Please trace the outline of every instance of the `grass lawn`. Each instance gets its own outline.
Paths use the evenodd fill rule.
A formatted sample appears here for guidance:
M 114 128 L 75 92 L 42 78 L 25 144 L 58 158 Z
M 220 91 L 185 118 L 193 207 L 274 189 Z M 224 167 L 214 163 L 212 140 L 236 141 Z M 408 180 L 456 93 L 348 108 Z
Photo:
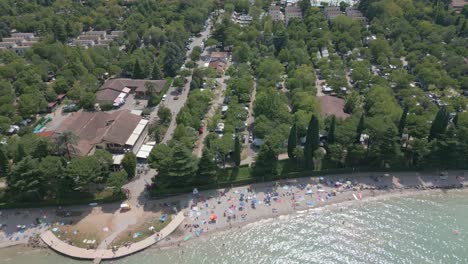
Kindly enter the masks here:
M 173 214 L 168 214 L 165 222 L 163 223 L 159 221 L 159 216 L 146 220 L 143 224 L 133 226 L 128 229 L 116 238 L 109 246 L 110 249 L 114 246 L 121 247 L 128 243 L 133 243 L 141 241 L 149 237 L 155 233 L 158 232 L 168 225 L 172 218 Z M 153 225 L 154 230 L 150 232 L 149 228 Z M 138 238 L 133 236 L 138 233 L 139 234 Z
M 101 241 L 98 236 L 100 235 L 96 233 L 85 233 L 77 232 L 75 235 L 73 232 L 72 227 L 65 227 L 62 226 L 58 227 L 60 231 L 54 233 L 57 237 L 63 241 L 67 242 L 71 242 L 71 245 L 76 246 L 82 248 L 96 248 L 99 244 Z M 96 240 L 94 244 L 89 244 L 82 242 L 85 240 Z

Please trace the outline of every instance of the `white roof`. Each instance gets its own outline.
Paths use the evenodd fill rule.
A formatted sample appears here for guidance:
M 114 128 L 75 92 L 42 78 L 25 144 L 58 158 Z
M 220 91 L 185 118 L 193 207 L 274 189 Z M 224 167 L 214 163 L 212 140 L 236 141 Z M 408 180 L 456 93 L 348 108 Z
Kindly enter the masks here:
M 154 145 L 152 145 L 144 144 L 140 149 L 137 154 L 137 158 L 147 159 L 145 158 L 147 158 L 154 147 Z
M 134 109 L 135 110 L 131 110 L 131 113 L 138 116 L 142 116 L 141 115 L 143 111 L 142 110 L 138 110 Z
M 124 98 L 128 95 L 127 94 L 123 92 L 119 94 L 117 98 Z
M 113 165 L 120 165 L 124 157 L 124 154 L 116 154 L 112 156 L 113 161 Z
M 126 142 L 126 145 L 134 146 L 134 145 L 144 130 L 149 121 L 144 119 L 142 119 L 136 127 Z
M 127 87 L 125 87 L 122 91 L 124 93 L 128 93 L 126 94 L 130 93 L 131 89 Z

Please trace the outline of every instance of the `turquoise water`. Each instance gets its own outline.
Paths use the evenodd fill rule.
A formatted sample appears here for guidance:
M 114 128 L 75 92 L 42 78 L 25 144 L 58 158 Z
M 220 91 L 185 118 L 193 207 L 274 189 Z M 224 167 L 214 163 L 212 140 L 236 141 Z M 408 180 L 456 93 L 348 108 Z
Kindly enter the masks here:
M 464 191 L 452 191 L 448 193 L 428 193 L 408 197 L 392 198 L 341 205 L 335 205 L 277 219 L 258 222 L 242 228 L 190 241 L 179 248 L 165 249 L 150 249 L 124 259 L 114 261 L 113 263 L 152 263 L 165 264 L 188 263 L 296 263 L 468 263 L 468 193 Z M 84 263 L 68 259 L 46 250 L 30 250 L 21 248 L 0 249 L 0 263 L 64 263 Z

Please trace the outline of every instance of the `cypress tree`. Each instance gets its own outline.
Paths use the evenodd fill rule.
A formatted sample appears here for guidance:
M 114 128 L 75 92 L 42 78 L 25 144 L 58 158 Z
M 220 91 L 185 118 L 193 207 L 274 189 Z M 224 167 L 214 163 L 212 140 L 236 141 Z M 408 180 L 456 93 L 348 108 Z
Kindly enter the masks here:
M 437 113 L 433 122 L 430 129 L 429 136 L 428 140 L 430 141 L 436 138 L 440 138 L 445 132 L 447 128 L 448 122 L 448 115 L 445 107 L 441 107 Z
M 306 144 L 304 150 L 304 154 L 305 164 L 310 167 L 313 156 L 314 151 L 319 147 L 319 122 L 316 116 L 312 115 L 307 131 Z
M 327 143 L 330 144 L 334 144 L 336 140 L 335 133 L 336 122 L 336 118 L 333 114 L 331 121 L 330 126 L 327 137 Z
M 241 148 L 240 141 L 238 136 L 235 137 L 235 141 L 233 157 L 234 162 L 237 167 L 240 165 L 241 159 Z
M 14 163 L 17 163 L 21 161 L 26 155 L 26 153 L 25 153 L 23 144 L 19 143 L 17 146 L 17 150 L 14 157 Z
M 358 143 L 360 142 L 360 138 L 363 131 L 364 131 L 365 121 L 364 113 L 363 113 L 360 118 L 357 128 L 356 133 L 356 143 Z
M 296 158 L 294 152 L 295 149 L 297 145 L 297 130 L 295 122 L 291 128 L 288 140 L 288 144 L 287 148 L 288 152 L 288 157 L 291 159 Z
M 401 137 L 403 133 L 404 129 L 406 125 L 406 121 L 409 109 L 409 107 L 407 106 L 405 106 L 404 110 L 400 119 L 398 129 L 398 133 L 399 137 Z
M 4 175 L 8 173 L 9 167 L 9 163 L 8 158 L 3 148 L 0 148 L 0 175 L 4 176 Z
M 133 70 L 133 76 L 132 74 L 133 79 L 143 79 L 144 77 L 143 71 L 140 64 L 138 59 L 136 59 L 135 62 Z
M 160 67 L 158 63 L 156 62 L 153 67 L 152 74 L 152 76 L 151 76 L 153 80 L 159 80 L 163 78 L 163 75 Z

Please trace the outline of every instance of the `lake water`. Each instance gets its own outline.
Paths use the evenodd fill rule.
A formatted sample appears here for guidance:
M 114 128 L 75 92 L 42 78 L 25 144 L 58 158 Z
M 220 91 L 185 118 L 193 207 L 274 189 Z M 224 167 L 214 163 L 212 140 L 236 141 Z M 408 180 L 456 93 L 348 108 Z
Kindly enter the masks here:
M 251 224 L 239 230 L 232 230 L 188 242 L 179 248 L 165 249 L 150 249 L 124 259 L 117 260 L 112 263 L 147 263 L 168 264 L 191 263 L 224 263 L 228 264 L 241 263 L 413 263 L 468 263 L 468 191 L 451 191 L 447 193 L 426 193 L 408 197 L 392 198 L 341 205 L 335 205 L 308 211 L 304 213 L 267 220 Z M 20 247 L 0 250 L 0 263 L 37 264 L 55 263 L 59 264 L 72 263 L 84 263 L 60 256 L 48 250 L 32 250 Z

